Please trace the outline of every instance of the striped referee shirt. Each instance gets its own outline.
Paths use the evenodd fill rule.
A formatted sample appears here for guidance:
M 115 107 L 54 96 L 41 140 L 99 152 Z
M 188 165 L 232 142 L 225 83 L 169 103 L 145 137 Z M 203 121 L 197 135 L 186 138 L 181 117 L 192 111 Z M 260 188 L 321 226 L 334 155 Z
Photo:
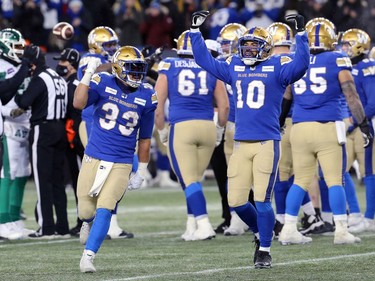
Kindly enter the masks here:
M 25 92 L 21 95 L 17 94 L 15 97 L 15 101 L 20 108 L 26 109 L 31 107 L 31 116 L 30 121 L 32 125 L 45 121 L 53 121 L 66 119 L 65 118 L 67 110 L 68 100 L 67 85 L 64 79 L 53 70 L 51 68 L 41 67 L 36 74 L 34 73 L 29 85 Z

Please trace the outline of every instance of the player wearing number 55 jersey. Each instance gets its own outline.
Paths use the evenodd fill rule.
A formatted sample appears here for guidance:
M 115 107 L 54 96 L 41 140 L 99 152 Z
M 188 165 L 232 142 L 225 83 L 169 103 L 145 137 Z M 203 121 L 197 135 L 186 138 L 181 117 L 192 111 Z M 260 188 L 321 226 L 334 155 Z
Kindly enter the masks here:
M 190 34 L 195 59 L 199 65 L 232 87 L 234 100 L 236 105 L 235 120 L 234 150 L 228 164 L 228 200 L 229 204 L 254 233 L 256 237 L 257 247 L 254 258 L 255 268 L 271 268 L 271 262 L 270 249 L 275 218 L 271 202 L 271 196 L 276 177 L 280 153 L 280 130 L 279 119 L 284 91 L 288 85 L 300 79 L 305 73 L 308 67 L 309 55 L 308 50 L 307 37 L 304 32 L 299 32 L 296 37 L 297 47 L 294 60 L 286 56 L 278 55 L 271 56 L 274 47 L 272 37 L 264 28 L 253 27 L 238 39 L 238 54 L 228 58 L 225 62 L 214 59 L 208 52 L 198 29 L 192 28 Z M 254 198 L 256 209 L 247 200 L 252 183 L 254 187 Z M 297 15 L 296 18 L 299 22 L 299 27 L 304 20 L 302 16 Z M 194 27 L 194 14 L 192 27 Z
M 95 59 L 89 60 L 86 71 L 75 92 L 74 106 L 80 109 L 93 105 L 93 118 L 92 127 L 85 153 L 77 184 L 78 202 L 78 216 L 84 221 L 80 233 L 80 242 L 86 245 L 80 264 L 80 271 L 85 272 L 96 272 L 93 260 L 107 234 L 110 224 L 112 213 L 116 206 L 123 196 L 129 183 L 129 188 L 139 188 L 142 183 L 149 159 L 150 147 L 154 118 L 154 113 L 157 103 L 157 97 L 151 85 L 141 82 L 147 73 L 147 65 L 142 54 L 136 47 L 124 46 L 114 54 L 112 66 L 113 75 L 103 72 L 94 75 L 96 68 L 100 62 Z M 138 145 L 139 166 L 136 175 L 129 180 L 137 141 Z M 89 222 L 92 222 L 91 232 Z
M 371 137 L 369 126 L 361 103 L 355 88 L 354 81 L 350 71 L 352 66 L 349 58 L 344 54 L 332 51 L 336 42 L 336 37 L 333 29 L 324 22 L 318 22 L 308 29 L 311 56 L 309 69 L 304 77 L 292 86 L 294 105 L 292 118 L 293 124 L 291 131 L 291 143 L 295 178 L 286 198 L 286 209 L 285 224 L 278 239 L 283 245 L 290 244 L 302 244 L 311 242 L 311 238 L 305 237 L 296 230 L 297 218 L 300 205 L 313 176 L 316 171 L 316 163 L 319 162 L 328 188 L 330 206 L 332 210 L 336 227 L 334 239 L 334 244 L 349 244 L 360 242 L 359 238 L 349 233 L 347 227 L 346 198 L 343 186 L 343 180 L 346 164 L 346 151 L 345 147 L 346 133 L 343 117 L 341 97 L 344 95 L 354 118 L 358 121 L 360 129 L 365 135 L 366 145 Z

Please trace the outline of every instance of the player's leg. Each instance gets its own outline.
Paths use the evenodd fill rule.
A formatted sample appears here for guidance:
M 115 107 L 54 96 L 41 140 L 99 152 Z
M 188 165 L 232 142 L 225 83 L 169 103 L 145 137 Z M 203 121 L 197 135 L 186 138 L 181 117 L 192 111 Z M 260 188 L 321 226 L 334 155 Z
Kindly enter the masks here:
M 91 227 L 80 263 L 80 268 L 81 272 L 95 272 L 95 268 L 93 264 L 93 260 L 107 235 L 111 220 L 112 212 L 115 208 L 117 204 L 122 198 L 126 190 L 131 171 L 131 164 L 123 164 L 115 163 L 110 170 L 98 195 L 97 194 L 96 209 L 96 213 Z M 92 201 L 90 198 L 86 198 L 86 202 L 90 200 L 91 205 L 88 209 L 87 213 L 83 215 L 88 218 L 92 212 Z M 93 168 L 98 166 L 101 161 L 96 160 Z M 96 177 L 100 171 L 96 168 Z M 83 198 L 83 195 L 80 191 L 80 195 L 79 199 Z M 92 174 L 88 177 L 92 179 Z M 86 192 L 86 197 L 90 197 L 87 194 Z M 83 189 L 88 187 L 86 185 Z M 80 200 L 79 202 L 79 208 L 80 206 Z
M 316 127 L 315 129 L 311 122 L 307 123 L 300 123 L 292 125 L 291 134 L 291 139 L 294 175 L 294 182 L 289 191 L 286 200 L 286 207 L 285 224 L 279 236 L 279 241 L 282 245 L 295 244 L 303 244 L 311 242 L 311 238 L 303 236 L 297 229 L 298 213 L 306 193 L 306 191 L 311 182 L 316 170 L 315 148 L 312 141 L 313 139 L 313 132 L 316 133 Z
M 259 252 L 254 267 L 267 268 L 271 266 L 271 260 L 270 251 L 273 235 L 273 230 L 275 223 L 275 217 L 271 202 L 271 199 L 276 178 L 279 162 L 281 150 L 281 146 L 280 141 L 270 141 L 263 143 L 260 142 L 255 144 L 257 152 L 253 160 L 254 186 L 254 199 L 256 206 L 258 215 L 257 218 L 260 240 Z
M 335 244 L 350 244 L 360 242 L 360 239 L 354 236 L 348 232 L 347 225 L 346 200 L 345 192 L 343 186 L 343 180 L 347 162 L 345 145 L 339 145 L 337 139 L 335 128 L 335 124 L 333 123 L 322 124 L 321 129 L 321 134 L 325 136 L 325 145 L 320 147 L 317 153 L 318 159 L 328 187 L 329 201 L 333 216 L 336 228 L 335 232 L 334 241 Z

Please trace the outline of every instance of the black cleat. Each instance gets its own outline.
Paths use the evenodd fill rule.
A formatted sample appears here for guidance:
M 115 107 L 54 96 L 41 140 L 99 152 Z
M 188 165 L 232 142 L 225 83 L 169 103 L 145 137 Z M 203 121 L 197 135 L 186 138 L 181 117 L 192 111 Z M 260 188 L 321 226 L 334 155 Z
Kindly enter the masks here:
M 123 230 L 120 234 L 116 235 L 111 235 L 107 234 L 106 239 L 110 240 L 111 239 L 124 239 L 128 238 L 129 239 L 134 237 L 134 234 L 129 232 L 127 232 Z
M 279 237 L 279 233 L 280 233 L 284 225 L 284 223 L 283 225 L 280 221 L 276 220 L 275 219 L 275 223 L 273 231 L 274 231 L 274 238 L 278 238 Z
M 71 229 L 70 230 L 69 232 L 71 236 L 75 237 L 79 237 L 80 231 L 82 224 L 81 222 L 79 225 L 79 222 L 76 226 Z
M 255 264 L 257 256 L 258 256 L 260 245 L 260 240 L 256 237 L 255 236 L 253 241 L 255 249 L 254 255 L 254 259 L 253 260 L 254 264 Z
M 228 223 L 226 220 L 223 222 L 218 226 L 217 227 L 215 230 L 216 234 L 223 234 L 225 230 L 229 227 L 230 223 L 230 220 Z
M 254 266 L 255 268 L 256 269 L 271 268 L 272 259 L 270 253 L 265 251 L 258 251 L 258 252 Z
M 302 228 L 300 229 L 299 230 L 300 233 L 304 235 L 309 234 L 316 234 L 320 233 L 320 229 L 324 226 L 324 222 L 317 216 L 313 215 L 306 215 L 305 213 L 304 217 L 301 218 L 301 224 Z

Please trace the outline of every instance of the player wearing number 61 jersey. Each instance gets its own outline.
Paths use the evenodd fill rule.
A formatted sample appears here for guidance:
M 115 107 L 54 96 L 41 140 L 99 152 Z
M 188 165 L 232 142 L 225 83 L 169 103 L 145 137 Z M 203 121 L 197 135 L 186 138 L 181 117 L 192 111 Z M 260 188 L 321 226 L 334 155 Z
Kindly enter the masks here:
M 238 55 L 231 56 L 225 62 L 214 59 L 208 52 L 198 29 L 192 28 L 189 35 L 191 39 L 195 59 L 197 64 L 232 87 L 234 99 L 236 105 L 235 122 L 234 149 L 229 161 L 228 170 L 228 200 L 229 204 L 256 235 L 257 247 L 254 258 L 255 268 L 271 268 L 270 248 L 272 240 L 272 234 L 275 219 L 271 202 L 271 196 L 276 176 L 280 154 L 280 129 L 279 120 L 283 95 L 287 86 L 301 78 L 305 73 L 308 67 L 309 57 L 307 39 L 305 32 L 299 32 L 296 37 L 297 48 L 294 61 L 289 57 L 281 55 L 271 56 L 274 47 L 272 37 L 266 29 L 255 27 L 246 31 L 238 40 Z M 247 201 L 252 183 L 254 187 L 254 198 L 256 209 Z M 194 17 L 199 20 L 199 16 L 206 14 L 204 12 Z M 303 21 L 303 17 L 298 15 L 298 20 Z

